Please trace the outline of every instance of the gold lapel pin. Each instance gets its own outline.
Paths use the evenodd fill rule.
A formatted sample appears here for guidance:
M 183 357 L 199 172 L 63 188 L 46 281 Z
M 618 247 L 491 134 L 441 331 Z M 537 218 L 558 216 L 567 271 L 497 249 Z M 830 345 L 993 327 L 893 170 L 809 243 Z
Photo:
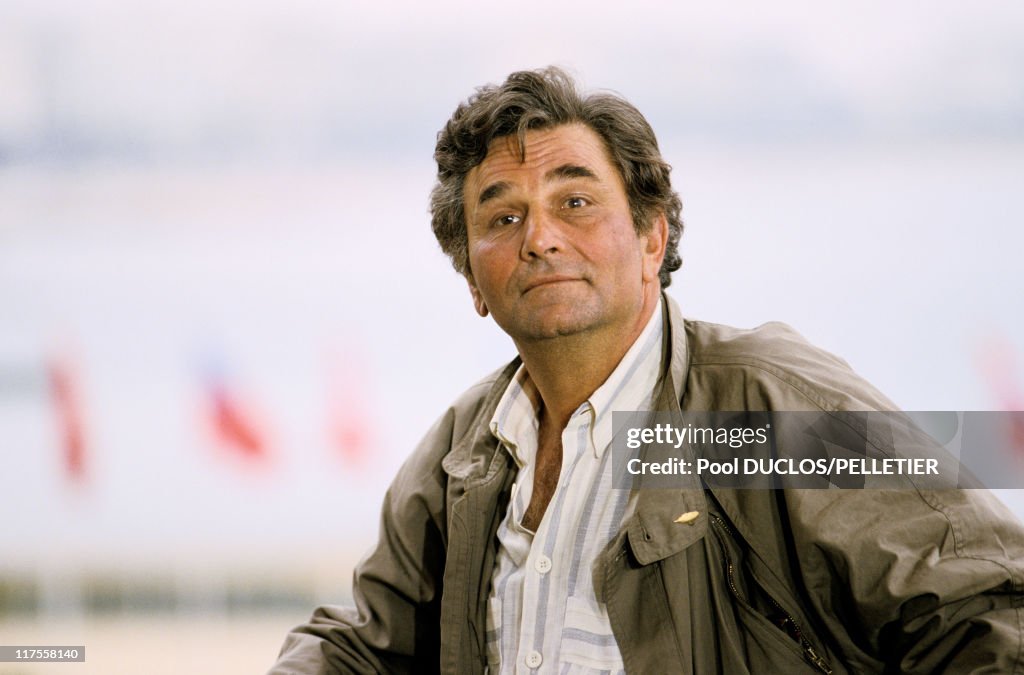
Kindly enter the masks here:
M 699 515 L 699 511 L 691 511 L 682 514 L 676 518 L 674 522 L 678 523 L 687 524 L 692 524 L 697 519 Z

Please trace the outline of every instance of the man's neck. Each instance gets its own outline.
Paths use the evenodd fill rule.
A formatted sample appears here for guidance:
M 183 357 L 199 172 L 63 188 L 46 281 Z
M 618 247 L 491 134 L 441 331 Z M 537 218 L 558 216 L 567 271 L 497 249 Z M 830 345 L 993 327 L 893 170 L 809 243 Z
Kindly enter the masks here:
M 559 430 L 564 429 L 573 412 L 604 383 L 642 332 L 656 309 L 661 290 L 653 294 L 646 294 L 641 310 L 633 324 L 619 331 L 588 332 L 528 343 L 516 343 L 525 367 L 541 398 L 543 413 L 542 419 Z

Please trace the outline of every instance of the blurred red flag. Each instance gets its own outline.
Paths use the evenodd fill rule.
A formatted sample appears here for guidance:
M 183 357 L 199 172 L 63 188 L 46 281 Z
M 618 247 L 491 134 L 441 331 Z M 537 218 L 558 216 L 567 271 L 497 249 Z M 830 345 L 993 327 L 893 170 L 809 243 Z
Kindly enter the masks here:
M 86 444 L 79 384 L 76 374 L 67 357 L 52 358 L 47 366 L 50 395 L 54 410 L 60 445 L 64 474 L 72 483 L 81 484 L 86 479 Z
M 221 383 L 210 385 L 208 392 L 211 418 L 216 437 L 220 444 L 235 451 L 242 456 L 253 459 L 261 459 L 267 456 L 267 446 L 252 416 L 244 408 L 227 390 Z
M 208 360 L 204 374 L 204 414 L 216 447 L 230 456 L 239 458 L 252 466 L 270 459 L 270 449 L 264 419 L 240 393 L 237 386 L 228 379 L 219 359 Z
M 329 357 L 331 364 L 328 371 L 331 375 L 328 393 L 328 431 L 331 442 L 346 466 L 359 469 L 364 467 L 369 457 L 374 440 L 373 426 L 370 419 L 367 402 L 368 394 L 367 379 L 358 364 L 364 361 L 350 348 L 346 359 L 336 354 Z
M 1015 411 L 1009 417 L 1009 428 L 1008 432 L 1010 445 L 1019 454 L 1024 456 L 1024 390 L 1020 384 L 1018 368 L 1013 348 L 1010 342 L 1004 336 L 994 336 L 984 342 L 978 352 L 978 363 L 987 382 L 997 400 L 1000 409 L 1006 411 Z

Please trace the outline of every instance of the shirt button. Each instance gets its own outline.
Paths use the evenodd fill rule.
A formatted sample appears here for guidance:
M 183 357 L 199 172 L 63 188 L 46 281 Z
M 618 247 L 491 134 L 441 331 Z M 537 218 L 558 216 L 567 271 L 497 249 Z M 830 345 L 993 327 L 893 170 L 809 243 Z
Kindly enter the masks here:
M 546 574 L 552 569 L 552 562 L 550 558 L 545 555 L 540 555 L 535 562 L 535 570 L 541 574 Z
M 538 668 L 543 662 L 543 658 L 540 652 L 536 651 L 531 651 L 527 656 L 525 660 L 525 664 L 532 669 Z

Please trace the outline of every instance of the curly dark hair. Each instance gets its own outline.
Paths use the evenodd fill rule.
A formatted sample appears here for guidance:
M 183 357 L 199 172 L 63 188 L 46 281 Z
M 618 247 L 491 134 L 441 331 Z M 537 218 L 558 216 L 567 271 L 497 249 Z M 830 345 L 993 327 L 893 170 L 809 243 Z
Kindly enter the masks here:
M 438 166 L 437 182 L 432 191 L 430 200 L 433 231 L 442 249 L 450 258 L 456 270 L 465 276 L 469 271 L 467 230 L 463 202 L 463 186 L 467 174 L 484 160 L 494 139 L 515 135 L 520 155 L 525 160 L 525 136 L 528 131 L 581 122 L 600 136 L 624 183 L 635 228 L 639 236 L 649 231 L 654 217 L 663 212 L 668 222 L 668 237 L 665 256 L 658 275 L 662 287 L 669 287 L 672 272 L 681 267 L 678 245 L 683 229 L 680 199 L 670 184 L 670 167 L 661 156 L 654 133 L 648 122 L 634 106 L 617 95 L 605 92 L 581 94 L 572 78 L 556 66 L 538 70 L 514 72 L 499 86 L 489 85 L 478 88 L 475 94 L 457 108 L 438 136 L 434 157 Z

